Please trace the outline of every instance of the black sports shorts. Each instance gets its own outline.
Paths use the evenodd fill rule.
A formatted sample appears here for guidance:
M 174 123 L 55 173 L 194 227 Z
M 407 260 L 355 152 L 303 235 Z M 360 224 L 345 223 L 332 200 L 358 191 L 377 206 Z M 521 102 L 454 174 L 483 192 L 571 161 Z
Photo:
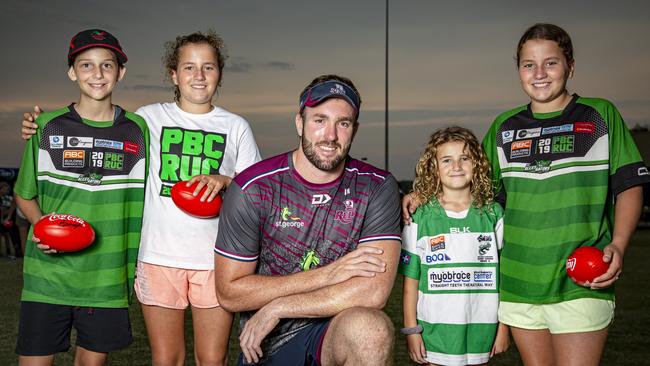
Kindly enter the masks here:
M 36 302 L 22 301 L 20 309 L 19 331 L 16 349 L 16 353 L 23 356 L 43 356 L 67 351 L 70 346 L 70 334 L 73 327 L 77 330 L 76 345 L 91 351 L 104 353 L 124 348 L 132 343 L 131 327 L 127 308 L 96 308 L 51 304 Z

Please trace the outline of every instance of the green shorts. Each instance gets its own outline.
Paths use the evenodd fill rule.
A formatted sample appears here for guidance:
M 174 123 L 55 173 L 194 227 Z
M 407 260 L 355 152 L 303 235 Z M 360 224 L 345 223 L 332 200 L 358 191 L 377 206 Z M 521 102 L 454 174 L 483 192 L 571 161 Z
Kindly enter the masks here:
M 535 304 L 504 302 L 500 302 L 498 313 L 498 320 L 507 325 L 520 328 L 533 330 L 548 329 L 551 334 L 574 333 L 596 331 L 606 328 L 613 321 L 615 305 L 614 301 L 590 298 L 583 298 L 552 304 Z

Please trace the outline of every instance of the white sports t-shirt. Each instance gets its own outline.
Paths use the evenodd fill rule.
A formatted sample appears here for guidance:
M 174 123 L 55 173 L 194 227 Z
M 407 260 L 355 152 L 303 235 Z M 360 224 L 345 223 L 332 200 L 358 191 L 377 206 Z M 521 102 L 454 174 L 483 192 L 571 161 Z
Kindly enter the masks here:
M 141 243 L 138 256 L 140 261 L 152 264 L 180 268 L 200 270 L 210 270 L 214 269 L 213 248 L 218 228 L 218 218 L 204 219 L 192 217 L 176 207 L 169 195 L 169 191 L 174 183 L 201 174 L 218 174 L 232 177 L 254 163 L 260 160 L 260 155 L 250 127 L 247 121 L 241 117 L 215 106 L 211 112 L 204 114 L 193 114 L 183 111 L 174 103 L 157 103 L 142 107 L 135 112 L 145 119 L 150 131 L 150 159 L 145 197 L 145 204 Z

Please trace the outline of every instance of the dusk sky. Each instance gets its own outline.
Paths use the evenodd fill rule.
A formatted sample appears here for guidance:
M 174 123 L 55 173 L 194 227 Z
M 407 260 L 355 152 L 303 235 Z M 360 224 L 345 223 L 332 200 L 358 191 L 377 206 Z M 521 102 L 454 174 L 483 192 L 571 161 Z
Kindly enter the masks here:
M 309 81 L 320 74 L 335 73 L 350 77 L 360 90 L 363 101 L 358 134 L 350 154 L 384 168 L 384 65 L 385 1 L 358 0 L 354 1 L 213 1 L 98 1 L 94 0 L 48 1 L 3 0 L 0 6 L 0 37 L 3 49 L 0 61 L 0 167 L 18 167 L 24 143 L 18 138 L 21 115 L 36 103 L 48 110 L 62 107 L 79 98 L 77 88 L 67 77 L 66 51 L 71 37 L 82 29 L 101 27 L 117 36 L 129 58 L 126 77 L 114 91 L 114 102 L 131 111 L 147 103 L 171 101 L 173 94 L 165 79 L 161 63 L 164 42 L 182 34 L 213 28 L 223 36 L 230 52 L 216 104 L 245 117 L 250 122 L 264 158 L 297 147 L 297 139 L 293 123 L 299 93 Z M 471 128 L 481 139 L 494 118 L 501 112 L 529 102 L 520 87 L 513 58 L 517 41 L 525 29 L 536 22 L 552 22 L 565 28 L 574 40 L 576 63 L 575 77 L 569 84 L 570 92 L 609 99 L 618 107 L 629 126 L 650 125 L 650 4 L 646 1 L 518 1 L 476 0 L 436 1 L 392 0 L 390 10 L 389 168 L 398 179 L 412 179 L 415 164 L 430 133 L 438 127 L 457 124 Z

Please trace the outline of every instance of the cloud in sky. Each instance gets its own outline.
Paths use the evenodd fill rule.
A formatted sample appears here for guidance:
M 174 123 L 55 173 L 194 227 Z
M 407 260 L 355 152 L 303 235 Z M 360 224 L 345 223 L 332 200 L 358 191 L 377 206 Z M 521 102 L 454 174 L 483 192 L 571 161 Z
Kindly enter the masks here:
M 241 57 L 238 57 L 231 61 L 227 61 L 225 67 L 225 71 L 229 72 L 240 73 L 247 73 L 251 71 L 252 67 L 252 65 Z
M 254 64 L 248 61 L 242 57 L 237 57 L 232 60 L 226 62 L 225 70 L 226 72 L 243 73 L 248 73 L 252 72 L 257 69 L 261 69 L 265 71 L 290 71 L 295 70 L 296 66 L 292 63 L 281 61 L 271 61 Z
M 293 64 L 287 62 L 277 61 L 270 61 L 272 62 L 267 62 L 262 64 L 261 66 L 265 69 L 271 71 L 288 71 L 295 70 L 296 66 Z

